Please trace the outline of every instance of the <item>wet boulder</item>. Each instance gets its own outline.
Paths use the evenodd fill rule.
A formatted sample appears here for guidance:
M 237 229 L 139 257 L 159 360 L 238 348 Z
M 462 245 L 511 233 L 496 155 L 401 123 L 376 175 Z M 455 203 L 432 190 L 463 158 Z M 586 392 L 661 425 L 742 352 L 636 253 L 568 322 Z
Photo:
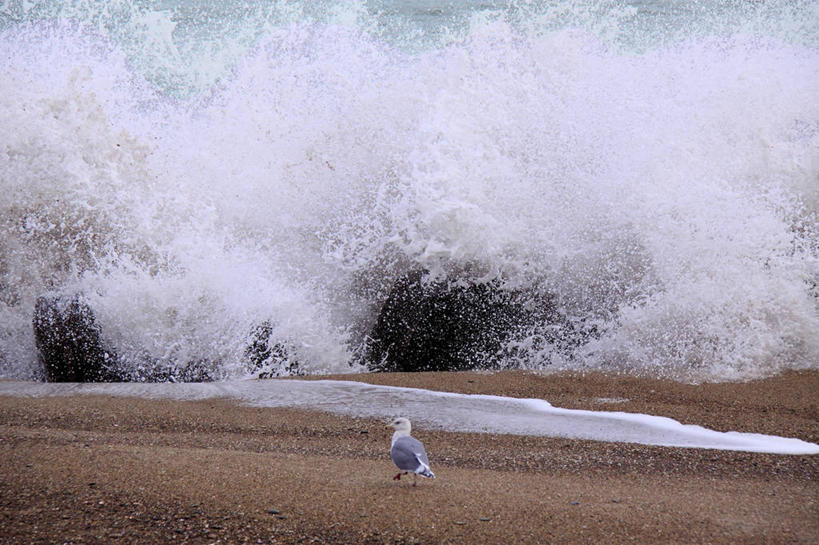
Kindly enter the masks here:
M 558 317 L 550 297 L 534 297 L 530 294 L 506 289 L 498 282 L 473 282 L 457 279 L 434 281 L 427 279 L 425 271 L 417 270 L 397 279 L 382 307 L 365 348 L 365 361 L 371 371 L 447 371 L 473 369 L 490 369 L 500 366 L 507 354 L 505 350 L 509 341 L 525 333 L 533 324 L 554 322 Z
M 219 378 L 219 363 L 205 358 L 194 358 L 189 360 L 159 359 L 153 357 L 146 351 L 142 354 L 120 357 L 104 340 L 92 309 L 80 295 L 72 296 L 41 296 L 36 300 L 33 321 L 35 343 L 46 382 L 209 382 Z
M 293 358 L 286 346 L 274 339 L 274 329 L 270 321 L 264 321 L 251 332 L 248 345 L 244 353 L 244 359 L 251 373 L 259 378 L 268 378 L 281 376 L 302 375 L 303 373 L 299 367 L 299 362 Z
M 122 371 L 122 380 L 128 382 L 172 382 L 176 383 L 199 382 L 212 382 L 219 377 L 218 364 L 205 358 L 188 361 L 181 361 L 173 359 L 166 360 L 153 359 L 145 354 L 138 362 L 129 369 Z
M 38 358 L 43 368 L 46 382 L 102 382 L 118 380 L 116 369 L 117 358 L 115 353 L 104 345 L 93 311 L 79 296 L 70 297 L 58 296 L 38 297 L 35 305 L 33 323 L 35 342 L 38 353 Z

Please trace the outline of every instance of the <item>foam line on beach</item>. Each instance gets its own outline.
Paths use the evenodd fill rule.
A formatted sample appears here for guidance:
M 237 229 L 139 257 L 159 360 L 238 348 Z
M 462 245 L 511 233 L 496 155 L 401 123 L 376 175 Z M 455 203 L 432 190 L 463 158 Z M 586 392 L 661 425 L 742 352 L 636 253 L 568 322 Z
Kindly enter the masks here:
M 311 409 L 358 417 L 386 418 L 401 414 L 426 427 L 458 432 L 530 435 L 689 448 L 700 448 L 799 455 L 819 453 L 819 445 L 793 438 L 733 431 L 719 432 L 695 425 L 683 424 L 670 418 L 636 413 L 566 409 L 553 406 L 545 400 L 442 392 L 413 388 L 374 385 L 353 381 L 319 380 L 235 380 L 209 383 L 118 383 L 100 384 L 0 382 L 0 395 L 37 397 L 83 395 L 105 395 L 159 399 L 198 400 L 219 398 L 234 399 L 253 406 Z

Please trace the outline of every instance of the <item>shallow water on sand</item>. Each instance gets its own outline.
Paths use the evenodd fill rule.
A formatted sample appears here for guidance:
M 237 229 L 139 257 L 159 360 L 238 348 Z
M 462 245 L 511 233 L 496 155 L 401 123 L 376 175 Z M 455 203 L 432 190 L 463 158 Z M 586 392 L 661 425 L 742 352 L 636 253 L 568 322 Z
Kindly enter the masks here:
M 8 381 L 0 382 L 0 395 L 29 396 L 106 395 L 183 400 L 226 398 L 255 406 L 312 409 L 359 417 L 388 418 L 399 415 L 407 417 L 417 425 L 451 431 L 544 436 L 619 442 L 631 442 L 652 445 L 792 454 L 819 454 L 819 445 L 796 439 L 768 435 L 733 432 L 719 432 L 693 425 L 684 425 L 669 418 L 633 413 L 561 409 L 539 399 L 524 399 L 485 395 L 472 395 L 332 380 L 240 380 L 210 383 L 160 384 L 131 383 L 85 384 L 67 383 L 51 384 Z

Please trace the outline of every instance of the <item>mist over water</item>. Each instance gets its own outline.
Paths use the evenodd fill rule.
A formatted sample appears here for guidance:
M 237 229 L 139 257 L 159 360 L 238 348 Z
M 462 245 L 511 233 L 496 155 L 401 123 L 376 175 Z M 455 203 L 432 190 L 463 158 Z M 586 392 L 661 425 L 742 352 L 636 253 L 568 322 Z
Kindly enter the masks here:
M 307 373 L 359 371 L 359 349 L 394 281 L 414 268 L 472 280 L 498 279 L 509 290 L 552 295 L 572 322 L 594 327 L 597 335 L 568 353 L 543 342 L 551 325 L 543 324 L 514 339 L 505 366 L 537 369 L 596 368 L 700 380 L 745 380 L 795 368 L 816 368 L 819 357 L 819 76 L 818 8 L 811 2 L 736 3 L 618 2 L 602 9 L 597 2 L 384 2 L 271 2 L 243 8 L 227 2 L 0 3 L 0 377 L 40 377 L 32 329 L 34 301 L 43 294 L 83 294 L 107 340 L 127 365 L 207 361 L 224 377 L 246 374 L 243 356 L 254 328 L 265 321 Z

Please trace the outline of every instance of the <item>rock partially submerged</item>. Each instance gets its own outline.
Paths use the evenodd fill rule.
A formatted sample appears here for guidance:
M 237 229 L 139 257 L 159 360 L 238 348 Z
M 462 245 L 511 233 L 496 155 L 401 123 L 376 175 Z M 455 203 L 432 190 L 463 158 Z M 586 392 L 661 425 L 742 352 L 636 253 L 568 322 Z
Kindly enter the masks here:
M 33 323 L 35 342 L 38 352 L 38 358 L 44 369 L 45 379 L 49 382 L 102 382 L 118 380 L 116 354 L 103 343 L 99 326 L 96 323 L 93 311 L 78 295 L 70 298 L 62 296 L 44 296 L 38 298 L 35 305 Z
M 216 380 L 219 375 L 218 364 L 205 358 L 187 361 L 169 360 L 160 360 L 146 356 L 138 360 L 138 365 L 132 366 L 121 365 L 120 380 L 126 382 L 210 382 Z
M 270 321 L 265 321 L 254 329 L 250 336 L 249 344 L 244 353 L 244 358 L 250 369 L 251 374 L 259 378 L 268 378 L 282 376 L 299 375 L 303 374 L 299 367 L 299 362 L 293 358 L 291 351 L 282 343 L 274 340 L 274 329 Z
M 38 356 L 46 382 L 207 382 L 217 379 L 218 364 L 204 358 L 183 362 L 158 360 L 147 354 L 137 357 L 135 361 L 125 361 L 105 342 L 93 311 L 81 295 L 68 296 L 62 295 L 40 296 L 35 303 L 33 322 L 34 335 Z
M 510 356 L 507 348 L 511 340 L 525 336 L 536 327 L 552 331 L 562 330 L 543 341 L 566 344 L 565 334 L 574 330 L 557 310 L 553 298 L 521 291 L 505 289 L 500 282 L 473 282 L 460 279 L 429 280 L 424 270 L 416 270 L 400 278 L 394 285 L 382 307 L 365 349 L 365 360 L 371 371 L 435 371 L 497 368 Z

